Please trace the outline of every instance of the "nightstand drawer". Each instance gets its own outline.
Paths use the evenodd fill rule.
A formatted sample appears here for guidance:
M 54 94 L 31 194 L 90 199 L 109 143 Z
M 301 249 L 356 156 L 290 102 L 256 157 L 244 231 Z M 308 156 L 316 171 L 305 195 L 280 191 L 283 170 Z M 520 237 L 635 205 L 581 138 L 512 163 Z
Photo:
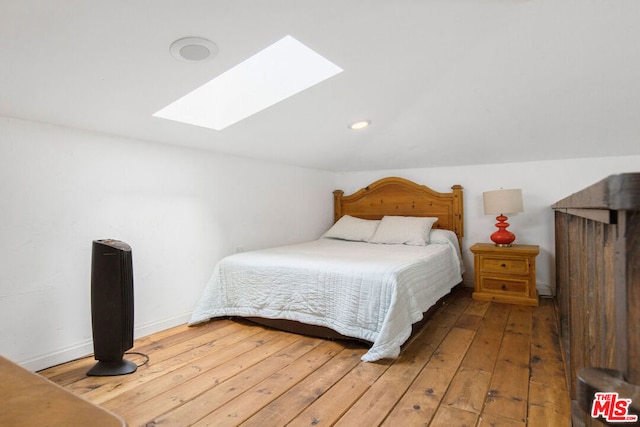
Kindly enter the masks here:
M 507 274 L 529 275 L 529 264 L 527 259 L 517 258 L 495 258 L 483 256 L 480 262 L 480 270 L 483 272 L 495 272 Z
M 528 280 L 522 280 L 502 278 L 480 277 L 480 291 L 491 292 L 505 293 L 507 292 L 528 295 Z

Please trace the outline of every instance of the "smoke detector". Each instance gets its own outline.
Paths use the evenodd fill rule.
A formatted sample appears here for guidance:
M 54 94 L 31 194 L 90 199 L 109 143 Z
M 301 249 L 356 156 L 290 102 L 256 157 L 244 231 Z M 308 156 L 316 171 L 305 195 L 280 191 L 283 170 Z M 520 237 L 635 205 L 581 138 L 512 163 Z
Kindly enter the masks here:
M 202 62 L 212 59 L 217 54 L 218 50 L 217 46 L 209 40 L 199 37 L 186 37 L 177 40 L 171 44 L 170 49 L 171 55 L 177 60 L 189 62 Z

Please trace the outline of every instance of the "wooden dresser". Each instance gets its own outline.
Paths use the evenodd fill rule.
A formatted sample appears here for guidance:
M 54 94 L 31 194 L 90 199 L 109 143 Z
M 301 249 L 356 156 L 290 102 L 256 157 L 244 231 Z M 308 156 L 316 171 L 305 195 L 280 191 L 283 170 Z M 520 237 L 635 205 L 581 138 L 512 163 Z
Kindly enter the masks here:
M 501 247 L 487 243 L 478 243 L 470 248 L 474 255 L 475 281 L 474 299 L 529 305 L 534 306 L 538 305 L 536 286 L 536 268 L 535 259 L 539 252 L 539 247 L 535 245 L 523 245 L 517 244 L 507 247 Z
M 554 204 L 556 249 L 556 286 L 558 302 L 561 338 L 566 361 L 574 425 L 603 425 L 592 418 L 589 411 L 595 391 L 618 392 L 621 398 L 633 398 L 629 391 L 637 393 L 632 404 L 637 415 L 640 411 L 640 314 L 640 172 L 611 176 Z

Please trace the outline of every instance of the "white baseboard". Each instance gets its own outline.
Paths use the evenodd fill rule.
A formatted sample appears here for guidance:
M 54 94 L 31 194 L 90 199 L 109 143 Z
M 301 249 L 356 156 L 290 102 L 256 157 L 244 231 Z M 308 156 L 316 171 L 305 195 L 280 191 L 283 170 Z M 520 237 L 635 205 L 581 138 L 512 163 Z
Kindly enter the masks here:
M 539 284 L 539 282 L 536 286 L 537 292 L 539 296 L 550 297 L 554 296 L 552 290 L 550 286 L 546 284 Z
M 88 340 L 83 342 L 40 355 L 24 361 L 15 361 L 20 365 L 25 368 L 32 371 L 36 371 L 60 364 L 84 357 L 93 353 L 93 344 L 91 340 Z
M 20 361 L 16 362 L 28 370 L 36 371 L 81 358 L 93 355 L 93 340 L 87 340 L 82 342 L 44 354 L 35 357 L 24 361 Z M 183 324 L 187 323 L 190 317 L 190 313 L 180 315 L 158 321 L 136 326 L 134 329 L 134 339 L 142 337 Z
M 473 279 L 465 280 L 463 278 L 463 286 L 466 287 L 470 288 L 474 288 L 474 281 Z
M 143 337 L 151 334 L 157 332 L 164 330 L 169 329 L 176 326 L 187 323 L 191 316 L 191 312 L 165 319 L 159 321 L 137 326 L 134 330 L 134 337 L 135 339 Z

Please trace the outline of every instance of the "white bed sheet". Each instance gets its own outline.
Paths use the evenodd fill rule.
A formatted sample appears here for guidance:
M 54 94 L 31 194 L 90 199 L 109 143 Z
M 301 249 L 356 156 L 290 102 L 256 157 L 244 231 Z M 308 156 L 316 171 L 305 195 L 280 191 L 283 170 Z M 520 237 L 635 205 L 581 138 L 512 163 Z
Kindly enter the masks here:
M 324 238 L 311 242 L 231 255 L 218 263 L 193 312 L 189 324 L 196 324 L 221 316 L 254 316 L 275 319 L 285 319 L 328 327 L 344 335 L 369 341 L 374 344 L 361 359 L 367 361 L 398 357 L 401 345 L 410 337 L 412 324 L 422 319 L 423 313 L 462 280 L 462 264 L 457 241 L 454 236 L 425 246 L 390 245 L 346 241 Z

